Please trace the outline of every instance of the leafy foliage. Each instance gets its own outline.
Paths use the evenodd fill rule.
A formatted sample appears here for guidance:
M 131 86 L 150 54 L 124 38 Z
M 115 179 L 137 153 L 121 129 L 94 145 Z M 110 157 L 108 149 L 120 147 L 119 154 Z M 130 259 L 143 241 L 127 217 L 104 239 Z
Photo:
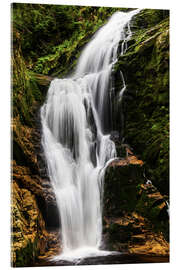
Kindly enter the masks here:
M 62 75 L 70 71 L 74 66 L 79 55 L 81 48 L 87 43 L 89 39 L 98 28 L 103 25 L 111 14 L 120 9 L 116 8 L 88 7 L 55 5 L 29 4 L 20 4 L 14 3 L 12 14 L 13 27 L 15 31 L 19 35 L 22 49 L 22 54 L 26 61 L 27 67 L 35 72 L 45 74 Z M 13 35 L 13 40 L 15 43 L 15 38 Z

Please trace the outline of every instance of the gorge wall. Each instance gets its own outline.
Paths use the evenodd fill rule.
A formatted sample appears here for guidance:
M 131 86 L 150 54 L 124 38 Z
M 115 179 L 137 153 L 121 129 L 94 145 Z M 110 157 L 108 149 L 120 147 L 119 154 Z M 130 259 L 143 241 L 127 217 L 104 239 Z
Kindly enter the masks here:
M 104 208 L 105 236 L 112 249 L 119 250 L 128 249 L 133 253 L 159 254 L 163 255 L 168 254 L 169 228 L 168 205 L 169 183 L 169 115 L 169 22 L 168 11 L 148 10 L 142 10 L 139 14 L 134 17 L 131 24 L 131 28 L 134 34 L 128 44 L 128 51 L 123 55 L 119 55 L 119 60 L 116 65 L 114 73 L 115 81 L 115 100 L 118 99 L 119 89 L 122 89 L 122 80 L 119 71 L 123 71 L 127 86 L 123 98 L 122 110 L 124 117 L 124 123 L 123 144 L 117 143 L 118 155 L 123 157 L 123 153 L 122 148 L 132 146 L 130 157 L 133 155 L 143 160 L 143 165 L 135 164 L 131 164 L 131 160 L 125 164 L 115 165 L 111 167 L 107 170 L 105 181 Z M 115 109 L 114 126 L 120 134 L 122 127 L 116 101 L 114 105 Z M 124 153 L 124 159 L 128 155 Z
M 127 86 L 123 99 L 123 114 L 125 119 L 124 138 L 123 144 L 133 148 L 132 153 L 127 157 L 125 148 L 119 139 L 114 138 L 120 156 L 127 162 L 109 167 L 105 177 L 104 208 L 104 232 L 105 244 L 115 250 L 124 250 L 134 252 L 167 255 L 169 251 L 168 246 L 168 230 L 169 226 L 166 202 L 169 198 L 169 184 L 168 159 L 169 131 L 168 127 L 169 119 L 169 64 L 169 15 L 168 11 L 144 9 L 132 20 L 131 27 L 133 35 L 128 44 L 128 51 L 122 56 L 120 55 L 114 71 L 115 94 L 117 95 L 122 87 L 120 70 L 123 72 Z M 72 71 L 82 48 L 93 34 L 107 19 L 114 12 L 121 9 L 102 8 L 54 6 L 48 9 L 45 5 L 14 4 L 13 17 L 13 53 L 12 57 L 13 71 L 13 81 L 12 102 L 13 111 L 12 120 L 13 142 L 12 171 L 12 261 L 14 266 L 25 266 L 33 264 L 37 257 L 45 254 L 50 250 L 56 252 L 56 247 L 59 240 L 56 230 L 60 224 L 55 197 L 47 174 L 46 163 L 41 145 L 41 131 L 39 110 L 44 101 L 49 83 L 54 76 L 62 77 Z M 117 104 L 113 104 L 115 109 L 114 122 L 114 128 L 118 133 L 122 130 Z M 133 155 L 144 162 L 136 162 L 127 159 Z M 61 27 L 55 40 L 56 28 L 57 26 Z M 76 24 L 69 15 L 70 11 L 74 15 Z M 147 184 L 147 179 L 151 180 L 152 184 Z M 65 22 L 62 29 L 62 20 Z

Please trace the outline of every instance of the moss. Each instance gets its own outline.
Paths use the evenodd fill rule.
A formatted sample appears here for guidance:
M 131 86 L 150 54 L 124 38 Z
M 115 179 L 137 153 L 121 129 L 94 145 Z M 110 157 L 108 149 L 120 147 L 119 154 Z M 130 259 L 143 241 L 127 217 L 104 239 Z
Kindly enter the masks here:
M 25 61 L 22 55 L 21 48 L 17 45 L 18 46 L 14 48 L 14 53 L 12 61 L 13 67 L 12 95 L 13 107 L 13 117 L 15 118 L 20 115 L 20 121 L 24 124 L 30 126 L 32 126 L 32 116 L 34 108 L 35 108 L 36 104 L 41 104 L 41 103 L 44 98 L 39 88 L 36 80 L 31 71 L 30 73 L 26 66 Z
M 136 205 L 135 210 L 138 213 L 149 220 L 152 228 L 154 232 L 159 232 L 159 231 L 163 233 L 167 241 L 168 241 L 168 236 L 169 226 L 167 210 L 165 202 L 165 198 L 157 192 L 157 190 L 153 188 L 152 191 L 148 189 L 145 190 L 140 187 L 138 192 L 141 194 Z M 155 196 L 151 196 L 151 193 L 157 195 Z
M 16 250 L 16 260 L 15 265 L 12 266 L 15 267 L 24 267 L 33 265 L 33 264 L 39 253 L 39 251 L 37 247 L 37 239 L 35 239 L 35 240 L 32 244 L 31 240 L 28 241 L 26 246 L 23 248 Z
M 169 11 L 167 10 L 149 9 L 143 9 L 140 13 L 133 18 L 132 23 L 132 27 L 138 29 L 144 29 L 152 27 L 156 25 L 169 16 Z
M 124 96 L 123 111 L 126 119 L 125 138 L 146 163 L 146 169 L 147 175 L 162 192 L 168 194 L 169 172 L 168 174 L 169 128 L 169 55 L 169 23 L 168 12 L 152 10 L 144 10 L 136 16 L 132 23 L 135 31 L 128 49 L 125 55 L 120 56 L 115 68 L 115 85 L 117 94 L 120 88 L 119 84 L 121 80 L 119 73 L 121 69 L 124 73 L 125 78 L 127 85 L 127 89 Z M 119 115 L 115 115 L 115 125 L 117 130 L 121 128 L 119 119 Z M 141 19 L 145 21 L 140 30 L 134 26 L 136 22 L 138 27 L 141 23 Z M 148 22 L 152 12 L 152 21 Z
M 156 188 L 163 194 L 169 194 L 169 30 L 169 23 L 168 12 L 159 11 L 144 10 L 134 18 L 132 24 L 133 35 L 132 39 L 129 43 L 127 52 L 122 56 L 119 55 L 119 59 L 114 68 L 115 86 L 115 91 L 117 95 L 121 87 L 120 69 L 123 72 L 127 86 L 123 101 L 123 111 L 125 118 L 125 133 L 124 131 L 125 142 L 131 145 L 136 153 L 145 163 L 144 165 L 146 177 L 151 180 Z M 122 218 L 127 214 L 131 215 L 133 211 L 144 217 L 153 232 L 162 232 L 168 242 L 169 220 L 165 203 L 165 197 L 156 190 L 142 189 L 143 177 L 139 177 L 139 182 L 130 177 L 125 178 L 123 174 L 119 170 L 119 176 L 114 173 L 110 173 L 111 180 L 106 184 L 109 190 L 107 194 L 105 186 L 105 194 L 109 196 L 105 203 L 106 210 L 105 214 L 110 217 L 118 217 Z M 114 114 L 114 128 L 120 132 L 121 126 L 120 119 L 120 115 Z M 131 188 L 129 188 L 128 179 L 132 179 Z M 122 208 L 118 212 L 116 208 Z M 115 176 L 116 181 L 112 180 Z M 157 194 L 153 197 L 151 194 Z M 113 111 L 118 112 L 118 109 Z
M 82 49 L 92 36 L 107 20 L 115 11 L 128 11 L 132 9 L 126 8 L 91 7 L 78 6 L 54 5 L 43 5 L 21 4 L 15 3 L 13 5 L 12 16 L 14 32 L 16 33 L 13 37 L 13 43 L 16 44 L 17 40 L 16 41 L 17 35 L 20 41 L 22 50 L 22 54 L 25 59 L 29 69 L 35 72 L 47 75 L 48 74 L 61 77 L 68 73 L 73 69 Z
M 115 244 L 117 242 L 123 243 L 127 243 L 131 238 L 132 232 L 131 227 L 132 227 L 129 223 L 128 226 L 123 226 L 116 223 L 111 223 L 109 226 L 107 231 L 108 231 L 110 237 L 109 240 L 110 243 Z
M 116 168 L 109 168 L 106 174 L 105 180 L 104 195 L 105 200 L 104 201 L 104 211 L 106 216 L 120 216 L 122 215 L 124 211 L 128 213 L 132 212 L 133 211 L 138 199 L 136 191 L 136 186 L 139 184 L 143 183 L 143 168 L 138 165 L 127 165 L 129 166 L 125 166 Z M 131 198 L 131 200 L 128 199 Z

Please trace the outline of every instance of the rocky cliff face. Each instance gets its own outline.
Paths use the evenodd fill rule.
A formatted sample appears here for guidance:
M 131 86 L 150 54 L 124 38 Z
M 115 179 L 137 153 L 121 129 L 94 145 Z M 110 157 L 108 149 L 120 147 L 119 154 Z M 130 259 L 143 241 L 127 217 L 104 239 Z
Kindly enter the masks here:
M 169 253 L 168 234 L 169 224 L 168 219 L 169 219 L 167 210 L 166 197 L 161 195 L 159 191 L 153 186 L 151 182 L 144 178 L 143 174 L 144 168 L 144 163 L 135 156 L 130 156 L 112 164 L 108 168 L 105 176 L 104 199 L 104 239 L 107 247 L 112 250 L 137 254 L 167 256 Z
M 134 17 L 131 23 L 131 28 L 134 33 L 131 39 L 128 43 L 128 50 L 124 55 L 120 55 L 114 71 L 115 85 L 114 120 L 114 126 L 121 136 L 121 140 L 133 147 L 136 156 L 143 160 L 143 166 L 124 162 L 111 167 L 107 170 L 105 181 L 104 201 L 105 205 L 104 214 L 104 235 L 106 242 L 112 249 L 121 251 L 124 250 L 134 253 L 168 255 L 169 249 L 168 241 L 169 229 L 168 202 L 169 186 L 169 158 L 168 160 L 169 131 L 168 127 L 169 123 L 169 52 L 169 22 L 168 11 L 152 10 L 142 10 L 138 15 Z M 119 72 L 122 71 L 124 75 L 127 87 L 124 93 L 123 101 L 120 109 L 117 101 L 120 89 L 122 88 L 122 80 Z M 116 142 L 118 155 L 122 156 L 122 146 L 118 140 Z M 120 122 L 122 118 L 121 113 L 123 113 L 124 123 Z M 120 133 L 124 124 L 124 134 Z
M 135 149 L 136 154 L 140 155 L 145 163 L 147 177 L 151 179 L 154 185 L 164 194 L 168 195 L 169 191 L 169 114 L 169 22 L 168 11 L 156 10 L 142 10 L 138 15 L 134 17 L 131 27 L 134 34 L 129 42 L 127 51 L 123 56 L 119 56 L 119 60 L 116 66 L 115 81 L 117 94 L 121 86 L 120 69 L 124 72 L 125 79 L 127 86 L 124 96 L 122 108 L 125 120 L 125 130 L 123 135 L 128 143 Z M 115 117 L 117 129 L 121 128 L 119 119 L 120 119 L 118 112 Z
M 12 230 L 12 239 L 13 243 L 12 252 L 12 261 L 13 265 L 19 266 L 23 265 L 25 266 L 33 263 L 38 253 L 44 252 L 47 247 L 47 239 L 48 235 L 45 229 L 45 224 L 40 211 L 37 204 L 35 197 L 29 190 L 24 188 L 20 188 L 17 183 L 13 180 L 12 189 L 12 221 L 13 225 Z
M 41 87 L 28 71 L 23 58 L 19 44 L 18 35 L 14 44 L 13 67 L 13 108 L 12 131 L 12 148 L 13 152 L 12 159 L 12 266 L 29 266 L 33 264 L 37 256 L 44 254 L 49 248 L 53 240 L 53 235 L 50 234 L 51 229 L 59 228 L 59 219 L 55 197 L 47 173 L 46 165 L 41 145 L 40 104 L 44 101 L 44 94 L 41 90 Z M 59 241 L 58 236 L 55 242 Z

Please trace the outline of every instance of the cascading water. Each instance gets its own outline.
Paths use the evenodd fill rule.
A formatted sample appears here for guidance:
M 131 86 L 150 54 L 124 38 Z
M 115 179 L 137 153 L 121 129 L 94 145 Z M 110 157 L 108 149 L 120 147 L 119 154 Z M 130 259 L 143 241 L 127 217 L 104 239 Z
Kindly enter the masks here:
M 107 24 L 98 31 L 84 50 L 79 60 L 75 74 L 71 78 L 63 79 L 56 79 L 52 81 L 47 95 L 47 99 L 41 110 L 41 114 L 43 133 L 42 143 L 46 156 L 49 174 L 55 193 L 60 214 L 62 235 L 63 253 L 64 254 L 82 249 L 86 250 L 91 249 L 97 250 L 101 247 L 102 241 L 102 213 L 103 177 L 105 169 L 112 159 L 116 158 L 116 148 L 108 133 L 111 128 L 110 103 L 111 72 L 113 66 L 117 60 L 117 54 L 119 42 L 122 41 L 122 53 L 127 49 L 127 41 L 131 33 L 129 23 L 132 17 L 140 11 L 135 10 L 128 13 L 118 12 L 113 15 Z

